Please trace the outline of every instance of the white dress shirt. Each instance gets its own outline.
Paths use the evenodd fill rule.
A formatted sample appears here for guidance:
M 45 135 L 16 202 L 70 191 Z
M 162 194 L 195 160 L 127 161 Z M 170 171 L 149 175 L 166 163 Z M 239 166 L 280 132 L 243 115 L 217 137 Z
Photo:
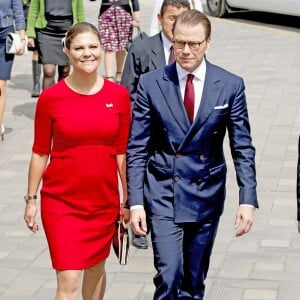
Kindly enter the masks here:
M 176 65 L 179 82 L 182 99 L 183 102 L 184 98 L 186 84 L 188 74 L 192 74 L 194 75 L 193 82 L 195 95 L 194 112 L 194 121 L 200 106 L 202 96 L 206 72 L 206 63 L 204 59 L 203 60 L 199 67 L 195 69 L 192 73 L 190 73 L 182 68 L 177 62 Z
M 165 59 L 165 63 L 168 64 L 170 52 L 171 45 L 172 47 L 173 45 L 172 41 L 171 41 L 167 38 L 163 32 L 161 32 L 161 34 L 163 45 Z

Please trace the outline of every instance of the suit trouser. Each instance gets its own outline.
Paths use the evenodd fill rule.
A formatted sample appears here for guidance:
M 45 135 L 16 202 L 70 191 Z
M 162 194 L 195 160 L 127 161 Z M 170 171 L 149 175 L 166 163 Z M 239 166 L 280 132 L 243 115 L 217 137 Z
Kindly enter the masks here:
M 205 286 L 204 281 L 206 277 L 209 265 L 210 257 L 218 227 L 219 219 L 203 223 L 187 223 L 175 224 L 173 218 L 158 216 L 154 216 L 149 219 L 154 255 L 154 263 L 157 273 L 154 278 L 154 283 L 156 287 L 153 300 L 197 299 L 203 299 Z

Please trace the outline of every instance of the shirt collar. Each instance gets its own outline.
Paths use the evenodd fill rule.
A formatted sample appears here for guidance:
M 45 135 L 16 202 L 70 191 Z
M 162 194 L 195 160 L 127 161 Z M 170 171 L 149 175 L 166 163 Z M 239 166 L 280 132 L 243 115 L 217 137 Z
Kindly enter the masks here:
M 172 41 L 169 40 L 163 32 L 164 31 L 161 31 L 162 43 L 163 41 L 164 48 L 167 48 L 165 49 L 170 50 L 170 47 L 174 45 L 173 44 Z
M 192 73 L 197 79 L 203 82 L 204 82 L 206 71 L 206 62 L 204 58 L 201 63 Z M 189 73 L 190 75 L 190 73 L 181 67 L 177 61 L 176 63 L 176 67 L 179 81 L 183 80 Z

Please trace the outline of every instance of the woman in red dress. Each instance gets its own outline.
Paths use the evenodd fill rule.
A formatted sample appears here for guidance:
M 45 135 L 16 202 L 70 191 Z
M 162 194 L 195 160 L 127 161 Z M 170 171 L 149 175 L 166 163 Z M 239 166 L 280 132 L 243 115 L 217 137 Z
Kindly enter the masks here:
M 118 173 L 123 189 L 123 202 L 127 201 L 125 158 L 130 122 L 130 103 L 128 93 L 124 87 L 103 78 L 97 71 L 100 64 L 101 46 L 97 28 L 88 23 L 77 23 L 68 30 L 65 41 L 65 51 L 69 58 L 74 70 L 68 77 L 42 92 L 37 103 L 35 119 L 35 131 L 32 156 L 29 168 L 28 189 L 25 197 L 26 205 L 24 218 L 30 230 L 37 233 L 38 227 L 36 220 L 36 201 L 39 185 L 42 179 L 41 196 L 41 216 L 49 247 L 53 267 L 56 271 L 58 286 L 55 300 L 77 299 L 80 287 L 81 277 L 83 272 L 82 294 L 84 300 L 102 299 L 105 287 L 105 274 L 104 265 L 109 253 L 118 215 L 124 213 L 120 200 L 118 185 Z

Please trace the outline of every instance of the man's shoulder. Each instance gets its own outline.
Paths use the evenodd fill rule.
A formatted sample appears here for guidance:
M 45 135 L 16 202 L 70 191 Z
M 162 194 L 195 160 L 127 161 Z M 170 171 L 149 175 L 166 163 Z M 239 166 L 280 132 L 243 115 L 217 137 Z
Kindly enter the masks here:
M 143 39 L 141 39 L 134 41 L 133 42 L 129 50 L 130 51 L 148 51 L 154 47 L 158 45 L 157 44 L 161 43 L 162 46 L 162 41 L 160 35 L 161 34 L 155 34 L 157 35 L 147 37 Z

